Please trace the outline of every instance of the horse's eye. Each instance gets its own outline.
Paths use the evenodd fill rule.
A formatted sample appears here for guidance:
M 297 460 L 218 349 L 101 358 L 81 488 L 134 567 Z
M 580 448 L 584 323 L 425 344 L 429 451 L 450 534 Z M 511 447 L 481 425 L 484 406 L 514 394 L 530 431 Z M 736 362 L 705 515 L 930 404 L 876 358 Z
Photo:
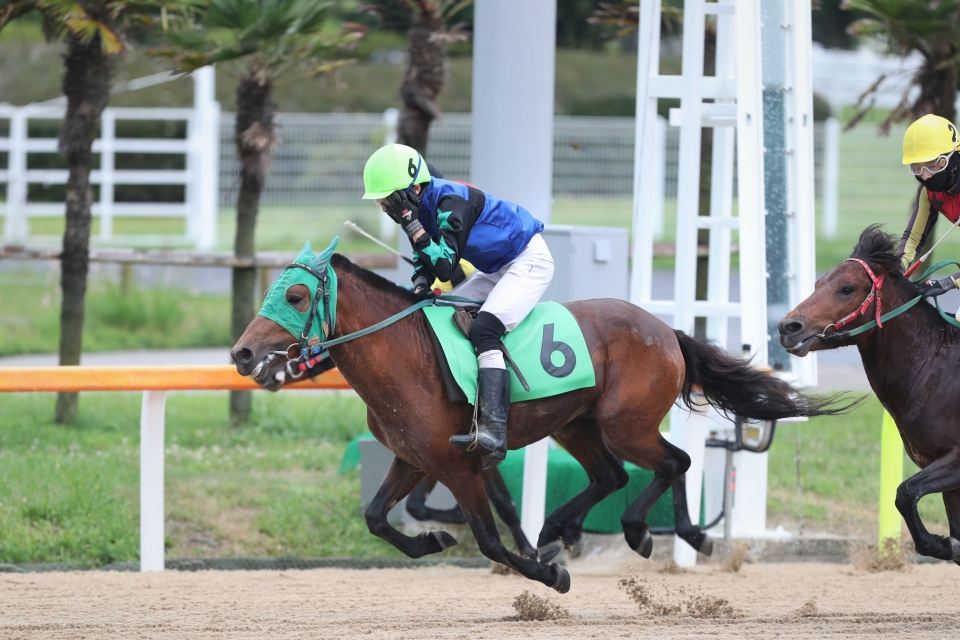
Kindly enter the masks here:
M 295 294 L 289 294 L 287 297 L 287 301 L 292 305 L 296 306 L 304 299 L 300 296 Z
M 843 295 L 849 295 L 853 293 L 854 292 L 854 288 L 850 285 L 846 285 L 839 291 Z

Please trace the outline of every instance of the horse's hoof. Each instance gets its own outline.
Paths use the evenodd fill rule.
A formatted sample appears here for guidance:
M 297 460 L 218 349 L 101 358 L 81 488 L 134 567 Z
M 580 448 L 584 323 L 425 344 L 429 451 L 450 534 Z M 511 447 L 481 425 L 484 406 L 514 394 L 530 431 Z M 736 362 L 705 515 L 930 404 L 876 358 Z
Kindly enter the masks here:
M 703 541 L 698 550 L 698 552 L 708 557 L 712 555 L 713 548 L 713 544 L 712 540 L 708 537 L 704 535 Z
M 650 558 L 652 553 L 653 541 L 652 535 L 649 530 L 645 529 L 637 546 L 633 547 L 634 551 L 638 553 L 642 557 L 646 559 Z
M 557 576 L 556 580 L 552 586 L 553 589 L 562 594 L 566 593 L 570 590 L 571 582 L 570 576 L 567 570 L 559 565 L 555 564 L 553 565 L 557 571 Z
M 960 564 L 960 542 L 957 538 L 949 537 L 952 558 L 951 559 L 958 564 Z
M 451 535 L 445 531 L 441 530 L 433 530 L 428 532 L 441 547 L 441 551 L 454 546 L 458 546 L 458 541 Z
M 545 563 L 549 562 L 559 554 L 563 547 L 563 543 L 560 539 L 556 539 L 538 548 L 538 558 L 540 562 Z

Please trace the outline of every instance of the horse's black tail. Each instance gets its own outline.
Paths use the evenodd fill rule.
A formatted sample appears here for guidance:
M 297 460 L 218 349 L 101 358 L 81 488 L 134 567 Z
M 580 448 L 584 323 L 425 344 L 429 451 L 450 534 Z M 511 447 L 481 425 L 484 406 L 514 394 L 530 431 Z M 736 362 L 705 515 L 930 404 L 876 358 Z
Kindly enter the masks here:
M 862 399 L 847 401 L 843 394 L 824 396 L 808 396 L 798 393 L 790 384 L 751 365 L 742 359 L 730 356 L 722 349 L 693 338 L 681 331 L 675 331 L 686 366 L 686 373 L 680 397 L 684 405 L 691 409 L 697 404 L 692 398 L 695 385 L 700 388 L 707 402 L 729 417 L 734 415 L 752 420 L 771 420 L 799 416 L 836 415 L 850 410 L 860 403 Z

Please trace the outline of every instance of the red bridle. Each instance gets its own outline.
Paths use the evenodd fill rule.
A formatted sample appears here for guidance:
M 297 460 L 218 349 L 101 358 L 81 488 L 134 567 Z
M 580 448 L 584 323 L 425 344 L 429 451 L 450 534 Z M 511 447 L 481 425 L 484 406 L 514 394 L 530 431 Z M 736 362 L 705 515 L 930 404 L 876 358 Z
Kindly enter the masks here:
M 872 287 L 870 292 L 859 308 L 832 325 L 828 325 L 820 334 L 825 336 L 827 329 L 832 327 L 837 330 L 860 316 L 865 315 L 871 303 L 876 302 L 875 311 L 877 326 L 882 329 L 881 314 L 881 297 L 882 287 L 885 276 L 876 276 L 870 267 L 865 261 L 855 258 L 849 258 L 843 262 L 855 262 L 861 265 L 865 270 L 872 282 Z

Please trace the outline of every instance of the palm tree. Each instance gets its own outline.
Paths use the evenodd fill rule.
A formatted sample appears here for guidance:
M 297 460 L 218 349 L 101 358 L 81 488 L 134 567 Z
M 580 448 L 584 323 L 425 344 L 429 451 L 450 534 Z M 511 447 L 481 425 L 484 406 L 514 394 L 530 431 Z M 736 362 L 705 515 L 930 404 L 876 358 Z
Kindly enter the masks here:
M 382 0 L 381 2 L 362 5 L 363 9 L 382 18 L 389 12 L 396 13 L 399 5 L 410 12 L 411 24 L 407 34 L 409 45 L 407 69 L 399 93 L 404 105 L 399 117 L 397 136 L 397 142 L 417 149 L 421 154 L 426 155 L 430 124 L 441 116 L 441 111 L 436 102 L 447 78 L 447 53 L 449 45 L 454 42 L 465 41 L 468 37 L 462 23 L 450 24 L 458 13 L 472 4 L 473 0 Z
M 906 92 L 899 105 L 893 109 L 880 126 L 885 134 L 892 123 L 913 119 L 932 113 L 954 122 L 956 117 L 957 66 L 960 61 L 960 0 L 844 0 L 840 8 L 849 11 L 858 11 L 872 16 L 852 23 L 848 29 L 851 35 L 878 36 L 885 41 L 889 53 L 905 57 L 916 51 L 922 55 L 924 62 L 911 79 L 913 86 L 919 87 L 919 94 L 912 101 Z M 885 80 L 882 76 L 860 100 L 859 111 L 846 127 L 855 126 L 873 104 L 866 102 Z
M 330 60 L 335 51 L 354 44 L 364 33 L 359 25 L 347 24 L 337 33 L 331 27 L 331 3 L 312 0 L 211 0 L 205 18 L 193 29 L 169 34 L 173 47 L 153 53 L 173 58 L 179 71 L 189 72 L 210 64 L 228 65 L 237 72 L 235 141 L 240 167 L 240 187 L 237 204 L 237 224 L 234 249 L 236 257 L 253 257 L 256 224 L 261 194 L 271 162 L 271 151 L 277 144 L 273 90 L 278 83 L 325 74 L 353 61 L 344 59 Z M 239 338 L 255 314 L 255 267 L 233 268 L 231 326 L 234 341 Z M 230 416 L 235 425 L 249 421 L 250 393 L 233 391 L 230 400 Z
M 67 109 L 59 134 L 59 152 L 67 158 L 69 175 L 66 187 L 66 221 L 61 259 L 61 278 L 62 296 L 59 365 L 78 365 L 81 353 L 91 220 L 92 191 L 90 184 L 93 157 L 92 148 L 102 113 L 108 103 L 117 58 L 129 50 L 128 36 L 134 32 L 142 36 L 145 28 L 160 26 L 165 30 L 190 18 L 197 0 L 7 0 L 0 9 L 0 30 L 16 19 L 29 14 L 40 14 L 48 40 L 62 40 L 66 46 L 62 87 L 67 100 Z M 78 413 L 78 393 L 59 393 L 57 398 L 55 421 L 61 424 L 73 423 Z

